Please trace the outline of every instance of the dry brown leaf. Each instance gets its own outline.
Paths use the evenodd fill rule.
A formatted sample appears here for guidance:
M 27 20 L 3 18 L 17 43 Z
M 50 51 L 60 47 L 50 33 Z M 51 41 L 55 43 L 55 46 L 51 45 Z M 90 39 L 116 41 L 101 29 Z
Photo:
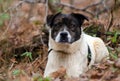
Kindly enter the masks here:
M 80 78 L 68 78 L 64 81 L 86 81 L 84 80 L 80 80 Z
M 115 62 L 115 67 L 120 68 L 120 58 L 118 58 Z

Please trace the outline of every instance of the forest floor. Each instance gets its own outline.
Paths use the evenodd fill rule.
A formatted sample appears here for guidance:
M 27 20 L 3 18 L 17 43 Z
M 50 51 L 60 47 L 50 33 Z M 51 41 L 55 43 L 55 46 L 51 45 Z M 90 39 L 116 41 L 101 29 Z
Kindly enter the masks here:
M 67 78 L 65 70 L 65 68 L 61 67 L 56 73 L 54 76 L 56 78 L 53 80 L 50 77 L 44 78 L 43 77 L 44 70 L 46 65 L 47 59 L 48 53 L 47 55 L 48 45 L 48 32 L 45 27 L 44 25 L 45 15 L 45 5 L 41 3 L 35 5 L 27 3 L 23 3 L 20 7 L 15 10 L 11 11 L 12 15 L 10 19 L 5 21 L 4 22 L 4 26 L 3 24 L 1 28 L 0 26 L 0 81 L 116 81 L 120 81 L 120 13 L 120 8 L 115 10 L 112 12 L 103 12 L 105 13 L 99 15 L 99 18 L 93 17 L 87 14 L 84 14 L 88 16 L 89 20 L 89 22 L 85 22 L 83 25 L 84 31 L 89 34 L 95 36 L 97 36 L 103 39 L 108 49 L 110 54 L 110 58 L 108 61 L 93 65 L 93 67 L 87 72 L 81 75 L 80 77 L 76 78 Z M 89 3 L 94 0 L 88 0 L 88 3 L 83 0 L 79 1 L 75 0 L 74 4 L 78 7 L 82 7 L 89 4 Z M 63 12 L 67 13 L 71 12 L 71 10 L 67 8 L 65 8 Z M 13 1 L 12 5 L 11 6 L 18 3 L 18 1 Z M 94 6 L 93 8 L 89 9 L 94 11 L 96 9 Z M 64 2 L 68 2 L 70 0 L 63 0 Z M 72 12 L 78 12 L 80 11 L 76 11 L 72 10 Z M 101 9 L 101 5 L 99 8 Z

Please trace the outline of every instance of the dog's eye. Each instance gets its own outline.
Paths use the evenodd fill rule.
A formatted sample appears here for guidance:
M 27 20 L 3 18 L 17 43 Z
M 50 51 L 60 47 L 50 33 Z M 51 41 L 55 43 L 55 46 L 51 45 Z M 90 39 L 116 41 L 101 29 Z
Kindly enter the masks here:
M 75 24 L 71 24 L 71 27 L 75 27 L 76 25 Z
M 70 27 L 72 31 L 74 31 L 76 26 L 75 24 L 71 24 Z
M 57 23 L 56 25 L 53 26 L 55 27 L 53 27 L 55 31 L 58 31 L 60 27 Z
M 61 27 L 62 25 L 62 23 L 61 23 L 54 24 L 54 27 Z
M 57 31 L 59 30 L 59 27 L 55 27 L 54 30 Z

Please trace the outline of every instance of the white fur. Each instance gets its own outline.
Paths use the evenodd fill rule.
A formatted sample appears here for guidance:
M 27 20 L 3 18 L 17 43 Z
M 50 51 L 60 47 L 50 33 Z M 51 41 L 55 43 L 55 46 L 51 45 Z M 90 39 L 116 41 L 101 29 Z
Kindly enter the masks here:
M 60 40 L 60 33 L 62 32 L 59 32 L 56 37 L 55 40 L 55 42 L 59 42 Z
M 64 30 L 58 33 L 58 34 L 55 39 L 56 42 L 59 42 L 60 40 L 60 35 L 62 32 L 66 32 L 68 35 L 68 41 L 71 42 L 71 35 L 70 34 L 66 29 L 65 27 Z
M 49 53 L 48 60 L 45 71 L 44 76 L 44 77 L 49 76 L 50 76 L 51 73 L 57 71 L 60 67 L 61 66 L 65 67 L 66 69 L 67 75 L 70 77 L 79 77 L 79 75 L 87 71 L 90 67 L 92 65 L 96 62 L 100 62 L 103 59 L 109 56 L 108 50 L 107 49 L 105 45 L 101 39 L 99 38 L 90 36 L 86 34 L 82 33 L 81 36 L 81 38 L 77 41 L 71 44 L 62 44 L 61 42 L 61 44 L 54 41 L 51 37 L 51 34 L 49 37 L 49 49 L 54 49 Z M 92 55 L 91 53 L 91 61 L 88 67 L 88 64 L 87 66 L 88 61 L 87 63 L 88 58 L 87 60 L 88 50 L 88 46 L 86 45 L 89 45 Z M 65 53 L 59 52 L 57 51 L 63 51 L 67 53 Z

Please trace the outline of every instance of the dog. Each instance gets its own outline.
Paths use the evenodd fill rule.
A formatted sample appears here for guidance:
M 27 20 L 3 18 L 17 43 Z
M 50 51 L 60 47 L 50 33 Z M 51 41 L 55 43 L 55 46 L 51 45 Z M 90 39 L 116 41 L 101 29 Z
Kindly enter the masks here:
M 49 47 L 48 52 L 49 52 L 47 65 L 46 66 L 44 74 L 44 78 L 45 77 L 52 75 L 50 74 L 56 71 L 62 66 L 66 68 L 66 73 L 68 77 L 78 77 L 83 73 L 87 71 L 94 63 L 100 62 L 104 59 L 108 59 L 109 55 L 107 48 L 102 40 L 103 39 L 101 39 L 97 37 L 93 37 L 84 33 L 81 27 L 84 21 L 87 20 L 88 22 L 88 18 L 85 16 L 81 14 L 77 13 L 63 14 L 65 13 L 56 13 L 58 14 L 48 15 L 47 18 L 47 24 L 49 27 L 49 44 L 48 42 Z

